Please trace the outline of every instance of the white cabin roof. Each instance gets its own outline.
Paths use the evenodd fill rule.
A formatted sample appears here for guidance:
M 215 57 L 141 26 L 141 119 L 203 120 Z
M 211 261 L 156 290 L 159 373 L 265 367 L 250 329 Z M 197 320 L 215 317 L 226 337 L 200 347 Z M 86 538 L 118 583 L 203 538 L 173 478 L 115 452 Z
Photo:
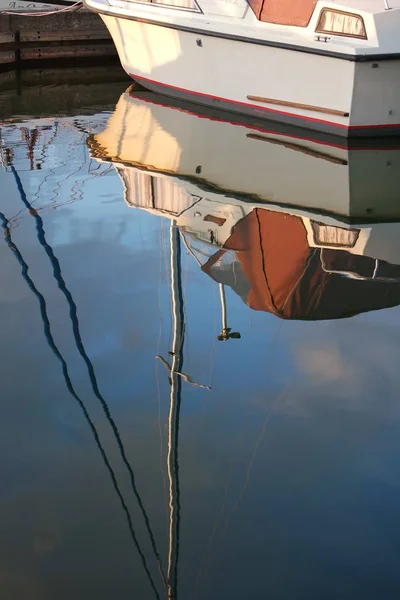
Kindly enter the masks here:
M 387 10 L 385 0 L 347 0 L 343 2 L 336 2 L 335 0 L 331 0 L 326 3 L 320 0 L 319 4 L 322 8 L 322 5 L 329 4 L 332 6 L 333 4 L 337 4 L 337 8 L 339 9 L 347 10 L 352 9 L 356 12 L 362 12 L 379 13 Z M 400 8 L 400 0 L 387 0 L 387 5 L 392 9 Z

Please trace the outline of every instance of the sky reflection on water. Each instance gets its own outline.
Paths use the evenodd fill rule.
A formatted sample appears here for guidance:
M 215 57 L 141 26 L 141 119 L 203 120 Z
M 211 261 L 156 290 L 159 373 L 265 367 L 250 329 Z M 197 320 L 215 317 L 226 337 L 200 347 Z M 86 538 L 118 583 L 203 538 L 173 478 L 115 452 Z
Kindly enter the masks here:
M 1 491 L 0 584 L 3 596 L 11 599 L 90 598 L 154 598 L 143 560 L 160 597 L 167 597 L 149 536 L 149 527 L 166 573 L 169 547 L 168 417 L 170 408 L 170 374 L 157 354 L 170 364 L 174 322 L 171 304 L 171 218 L 144 210 L 148 198 L 136 193 L 159 183 L 148 174 L 129 175 L 138 187 L 132 188 L 109 160 L 97 161 L 87 135 L 106 132 L 110 113 L 7 124 L 2 129 L 4 167 L 0 171 L 4 239 L 0 243 L 2 282 L 0 288 L 2 359 Z M 400 533 L 397 519 L 399 499 L 399 385 L 400 315 L 398 305 L 387 309 L 387 281 L 380 300 L 382 308 L 344 319 L 284 320 L 265 310 L 252 310 L 229 285 L 225 285 L 228 325 L 242 337 L 220 343 L 221 313 L 219 278 L 212 279 L 193 258 L 177 230 L 181 261 L 180 278 L 185 328 L 181 371 L 197 386 L 174 374 L 181 387 L 178 447 L 180 524 L 177 579 L 180 598 L 336 598 L 397 598 L 400 590 L 398 564 Z M 369 240 L 379 233 L 379 260 L 395 266 L 397 225 L 392 223 L 388 229 L 371 228 Z M 177 188 L 180 182 L 168 180 L 155 200 L 186 201 Z M 131 466 L 139 497 L 149 521 L 147 527 L 134 493 L 124 456 Z M 347 306 L 342 297 L 330 296 L 329 307 Z M 41 133 L 29 155 L 29 141 L 35 128 Z M 141 124 L 147 124 L 144 109 L 159 110 L 143 100 Z M 144 558 L 140 557 L 129 529 L 129 518 Z M 222 202 L 238 205 L 243 201 L 225 193 Z M 211 193 L 197 188 L 197 195 L 217 201 Z M 307 219 L 315 220 L 316 209 L 308 207 Z M 289 212 L 299 218 L 300 209 L 292 206 Z M 204 203 L 187 209 L 202 212 Z

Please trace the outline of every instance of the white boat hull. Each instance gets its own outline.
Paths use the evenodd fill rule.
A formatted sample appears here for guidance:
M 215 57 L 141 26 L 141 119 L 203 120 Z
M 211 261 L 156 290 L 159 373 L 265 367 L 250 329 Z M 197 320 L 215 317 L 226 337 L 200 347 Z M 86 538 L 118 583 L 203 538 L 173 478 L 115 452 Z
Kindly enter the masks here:
M 130 76 L 148 89 L 190 101 L 231 111 L 344 136 L 378 136 L 400 133 L 400 60 L 385 60 L 374 62 L 364 62 L 266 45 L 252 41 L 246 42 L 219 36 L 204 30 L 204 36 L 198 33 L 115 16 L 101 14 L 103 19 L 113 38 L 123 67 Z

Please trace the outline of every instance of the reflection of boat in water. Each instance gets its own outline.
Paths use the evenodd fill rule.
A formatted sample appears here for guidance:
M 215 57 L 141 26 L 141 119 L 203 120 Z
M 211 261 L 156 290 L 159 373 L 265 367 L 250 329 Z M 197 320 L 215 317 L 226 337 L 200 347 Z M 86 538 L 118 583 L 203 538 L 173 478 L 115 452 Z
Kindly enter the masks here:
M 20 185 L 16 182 L 19 177 L 28 194 L 33 196 L 36 211 L 50 210 L 82 200 L 84 187 L 87 183 L 88 175 L 95 177 L 104 176 L 110 169 L 106 167 L 99 169 L 99 165 L 88 157 L 85 141 L 88 134 L 101 130 L 107 121 L 107 114 L 82 115 L 78 117 L 26 119 L 0 123 L 0 183 L 8 189 L 3 202 L 3 210 L 10 212 Z M 12 219 L 14 224 L 19 218 L 19 214 Z M 15 182 L 8 188 L 13 178 Z
M 103 129 L 107 121 L 108 114 L 104 113 L 78 117 L 65 117 L 61 119 L 53 118 L 30 118 L 0 122 L 0 161 L 5 169 L 12 164 L 17 163 L 19 170 L 40 170 L 44 167 L 49 168 L 64 165 L 74 166 L 82 163 L 82 146 L 84 142 L 79 140 L 79 138 Z M 62 138 L 62 143 L 58 143 L 59 138 Z
M 150 195 L 142 195 L 143 203 L 139 203 L 134 188 L 126 185 L 126 172 L 119 171 L 124 179 L 127 203 L 156 213 L 155 207 L 163 198 L 175 200 L 175 206 L 169 205 L 170 213 L 163 207 L 158 214 L 176 219 L 190 252 L 197 260 L 202 270 L 219 283 L 230 286 L 251 309 L 270 312 L 282 318 L 295 319 L 330 319 L 350 316 L 361 312 L 393 306 L 400 304 L 400 269 L 399 224 L 377 224 L 366 227 L 349 227 L 322 221 L 317 214 L 314 219 L 304 215 L 259 205 L 244 205 L 239 201 L 227 204 L 189 195 L 175 187 L 169 188 L 167 180 L 157 181 L 157 177 L 130 168 L 129 179 L 143 192 L 143 178 L 147 178 Z M 379 250 L 380 254 L 376 257 L 368 248 L 368 241 Z M 225 225 L 225 232 L 232 231 L 225 240 L 218 235 Z M 390 262 L 379 256 L 395 260 Z M 393 234 L 391 240 L 387 233 Z
M 205 272 L 217 282 L 230 286 L 253 309 L 271 312 L 280 317 L 292 319 L 322 319 L 337 318 L 400 304 L 400 226 L 397 222 L 347 223 L 325 212 L 329 208 L 334 212 L 335 200 L 344 204 L 339 192 L 344 193 L 351 214 L 352 198 L 357 197 L 357 210 L 365 215 L 371 201 L 369 193 L 366 206 L 362 204 L 363 191 L 369 192 L 359 170 L 360 163 L 370 162 L 371 167 L 365 177 L 375 181 L 375 189 L 379 191 L 379 169 L 392 155 L 395 162 L 399 155 L 398 149 L 342 148 L 324 146 L 323 157 L 317 141 L 296 143 L 286 134 L 270 134 L 272 142 L 261 146 L 261 153 L 247 154 L 251 131 L 241 126 L 209 120 L 130 97 L 125 93 L 104 131 L 88 139 L 92 154 L 99 159 L 113 162 L 123 182 L 125 199 L 128 205 L 173 219 L 181 232 L 187 247 Z M 377 202 L 373 213 L 382 218 L 391 205 L 391 216 L 396 216 L 395 195 L 397 177 L 395 173 L 388 187 L 382 182 L 384 199 L 382 215 Z M 373 158 L 378 163 L 378 173 L 372 174 Z M 331 192 L 327 199 L 321 194 L 324 189 Z M 335 188 L 336 174 L 343 175 Z M 324 213 L 318 210 L 319 203 L 323 204 Z
M 345 142 L 337 138 L 322 136 L 304 137 L 300 130 L 281 128 L 268 129 L 262 121 L 236 119 L 236 126 L 226 120 L 226 114 L 214 111 L 192 112 L 193 106 L 176 103 L 160 104 L 166 100 L 152 93 L 127 91 L 121 98 L 104 132 L 96 137 L 97 148 L 92 148 L 93 154 L 116 162 L 134 165 L 158 172 L 194 180 L 196 184 L 229 191 L 231 195 L 241 195 L 276 204 L 307 207 L 316 211 L 334 213 L 346 218 L 377 219 L 396 218 L 399 214 L 400 168 L 400 142 L 396 140 L 380 142 Z
M 400 267 L 371 257 L 352 253 L 347 250 L 356 240 L 358 231 L 332 227 L 291 214 L 260 208 L 254 208 L 247 216 L 239 221 L 223 247 L 212 255 L 201 268 L 217 281 L 227 284 L 234 289 L 251 308 L 270 312 L 282 318 L 295 319 L 325 319 L 344 317 L 370 310 L 397 305 L 400 301 Z M 314 244 L 310 244 L 307 235 L 307 227 L 311 227 Z M 325 241 L 318 236 L 325 237 Z

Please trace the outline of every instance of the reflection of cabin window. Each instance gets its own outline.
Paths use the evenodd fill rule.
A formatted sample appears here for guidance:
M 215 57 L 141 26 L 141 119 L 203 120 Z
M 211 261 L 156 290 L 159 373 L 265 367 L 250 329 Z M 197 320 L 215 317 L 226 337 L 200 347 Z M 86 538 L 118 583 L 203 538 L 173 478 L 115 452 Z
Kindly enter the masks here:
M 153 4 L 156 6 L 161 5 L 172 8 L 191 10 L 201 12 L 195 0 L 138 0 L 139 2 L 143 2 Z
M 316 30 L 318 32 L 366 39 L 367 37 L 362 16 L 329 9 L 322 9 Z
M 124 185 L 125 199 L 128 205 L 134 207 L 161 213 L 166 213 L 172 216 L 179 216 L 198 202 L 199 198 L 190 194 L 172 180 L 161 177 L 155 177 L 144 171 L 131 169 L 117 168 Z
M 319 246 L 350 248 L 355 247 L 359 234 L 359 229 L 349 229 L 326 225 L 312 221 L 311 222 L 314 238 L 314 243 Z
M 275 24 L 288 25 L 302 27 L 306 27 L 311 19 L 317 0 L 248 0 L 250 6 L 259 20 Z

